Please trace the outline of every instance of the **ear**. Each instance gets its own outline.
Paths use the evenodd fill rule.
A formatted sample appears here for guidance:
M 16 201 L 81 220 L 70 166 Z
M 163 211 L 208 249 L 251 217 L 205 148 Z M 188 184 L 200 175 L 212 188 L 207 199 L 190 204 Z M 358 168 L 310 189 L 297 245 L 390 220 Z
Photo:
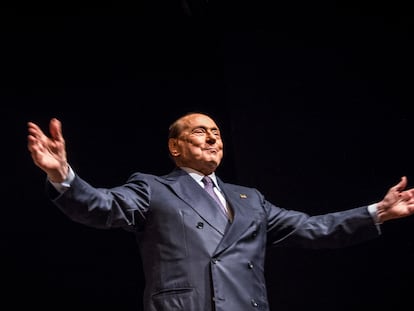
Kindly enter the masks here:
M 179 149 L 178 146 L 178 140 L 175 138 L 170 138 L 168 141 L 168 146 L 170 154 L 175 157 L 180 155 Z

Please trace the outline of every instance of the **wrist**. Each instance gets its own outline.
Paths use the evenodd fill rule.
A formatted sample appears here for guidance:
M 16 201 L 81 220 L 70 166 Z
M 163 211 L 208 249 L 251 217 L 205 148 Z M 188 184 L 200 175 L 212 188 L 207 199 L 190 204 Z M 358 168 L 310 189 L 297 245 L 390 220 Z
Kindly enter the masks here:
M 377 212 L 376 212 L 379 224 L 380 223 L 384 223 L 382 222 L 386 221 L 386 212 L 387 208 L 386 204 L 382 201 L 381 201 L 376 204 L 376 206 Z
M 61 183 L 66 182 L 64 181 L 68 179 L 70 168 L 69 170 L 69 166 L 66 162 L 65 165 L 64 165 L 58 169 L 52 171 L 47 174 L 49 180 L 54 183 Z

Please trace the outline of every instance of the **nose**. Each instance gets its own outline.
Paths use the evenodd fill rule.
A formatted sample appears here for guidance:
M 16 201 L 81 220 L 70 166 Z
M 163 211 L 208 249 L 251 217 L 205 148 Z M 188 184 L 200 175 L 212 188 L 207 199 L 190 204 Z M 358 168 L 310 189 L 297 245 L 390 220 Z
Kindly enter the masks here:
M 212 131 L 207 131 L 206 140 L 207 142 L 211 143 L 215 143 L 217 139 L 215 135 Z

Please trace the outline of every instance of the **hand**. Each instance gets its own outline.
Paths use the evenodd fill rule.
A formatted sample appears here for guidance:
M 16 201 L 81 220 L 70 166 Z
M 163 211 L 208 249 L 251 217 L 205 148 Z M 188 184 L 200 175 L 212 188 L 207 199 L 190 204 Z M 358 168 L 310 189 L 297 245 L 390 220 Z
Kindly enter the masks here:
M 54 118 L 50 120 L 49 129 L 51 137 L 46 136 L 39 126 L 32 122 L 27 122 L 28 130 L 28 148 L 31 154 L 31 156 L 35 164 L 47 173 L 49 179 L 54 182 L 61 182 L 66 179 L 68 172 L 68 166 L 64 139 L 62 135 L 62 128 L 61 123 L 58 119 Z
M 378 203 L 377 207 L 377 211 L 380 223 L 392 219 L 405 217 L 414 214 L 414 188 L 406 190 L 404 190 L 407 185 L 407 178 L 403 176 L 400 182 L 394 186 L 390 188 L 382 201 Z

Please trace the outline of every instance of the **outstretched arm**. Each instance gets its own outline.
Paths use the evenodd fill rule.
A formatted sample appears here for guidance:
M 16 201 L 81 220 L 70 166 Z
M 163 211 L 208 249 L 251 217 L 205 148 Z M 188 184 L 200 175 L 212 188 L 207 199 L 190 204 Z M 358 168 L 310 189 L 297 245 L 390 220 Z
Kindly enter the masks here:
M 378 202 L 377 207 L 377 213 L 379 220 L 381 223 L 388 220 L 393 219 L 405 217 L 414 214 L 414 188 L 409 189 L 405 190 L 407 183 L 407 178 L 403 176 L 400 182 L 394 186 L 390 188 L 385 196 L 382 201 Z
M 62 126 L 60 121 L 54 117 L 50 121 L 49 126 L 50 138 L 41 130 L 39 126 L 32 122 L 27 122 L 28 130 L 28 148 L 31 154 L 31 156 L 35 164 L 45 172 L 48 176 L 49 180 L 59 183 L 64 181 L 68 174 L 68 166 L 65 145 L 65 141 L 62 134 Z

